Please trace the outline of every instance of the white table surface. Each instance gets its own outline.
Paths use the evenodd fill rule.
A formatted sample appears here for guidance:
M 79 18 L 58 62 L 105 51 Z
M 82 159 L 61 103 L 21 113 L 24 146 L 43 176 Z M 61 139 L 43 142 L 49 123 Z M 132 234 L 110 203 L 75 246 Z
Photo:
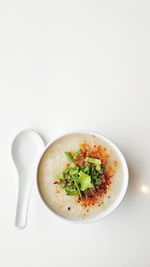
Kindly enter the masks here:
M 54 0 L 32 0 L 28 1 L 10 0 L 0 0 L 0 121 L 1 127 L 0 150 L 1 171 L 0 180 L 0 267 L 74 267 L 78 266 L 89 267 L 150 267 L 150 119 L 150 1 L 142 0 L 90 0 Z M 26 230 L 17 230 L 14 226 L 18 182 L 16 171 L 11 159 L 10 149 L 11 143 L 16 134 L 26 128 L 32 128 L 41 133 L 47 143 L 58 134 L 77 129 L 88 129 L 99 132 L 109 137 L 121 148 L 129 164 L 130 178 L 128 191 L 121 205 L 112 215 L 102 222 L 86 225 L 78 225 L 66 223 L 55 218 L 43 204 L 35 186 L 32 193 L 27 226 Z

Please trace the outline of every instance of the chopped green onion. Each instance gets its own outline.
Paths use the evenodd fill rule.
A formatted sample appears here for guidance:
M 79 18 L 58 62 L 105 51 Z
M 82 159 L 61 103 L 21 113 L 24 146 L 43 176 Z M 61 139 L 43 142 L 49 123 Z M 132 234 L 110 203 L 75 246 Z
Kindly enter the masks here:
M 77 190 L 80 197 L 81 198 L 82 197 L 80 189 L 76 180 L 76 176 L 73 175 L 72 178 L 76 187 Z M 78 176 L 77 175 L 77 177 L 78 177 Z
M 78 157 L 82 154 L 81 153 L 80 150 L 76 152 L 75 156 Z
M 79 170 L 79 168 L 77 167 L 73 167 L 71 168 L 70 169 L 70 173 L 69 171 L 70 175 L 73 175 L 78 174 Z
M 79 174 L 78 183 L 80 184 L 81 190 L 81 191 L 85 191 L 86 189 L 93 188 L 93 184 L 91 183 L 91 179 L 90 175 L 85 174 L 83 171 L 80 171 Z
M 64 184 L 66 183 L 61 183 L 60 187 L 61 185 L 61 189 L 62 187 L 64 189 L 66 185 Z
M 99 171 L 101 170 L 101 165 L 97 164 L 96 166 L 96 170 Z
M 73 157 L 70 152 L 64 152 L 65 155 L 68 160 L 68 161 L 73 162 L 75 161 Z
M 58 174 L 57 179 L 59 180 L 64 179 L 64 173 L 62 172 Z
M 105 167 L 101 167 L 100 172 L 101 174 L 105 173 Z
M 81 166 L 80 168 L 84 173 L 88 173 L 90 171 L 90 167 L 88 166 Z
M 100 159 L 96 159 L 91 157 L 86 157 L 85 160 L 87 162 L 92 163 L 96 165 L 100 165 L 101 164 L 101 160 Z
M 96 165 L 96 170 L 99 171 L 101 170 L 101 161 L 102 160 L 89 157 L 86 157 L 85 161 L 91 163 L 92 163 Z
M 97 185 L 101 184 L 102 181 L 101 178 L 97 178 L 99 179 L 96 179 L 95 185 Z
M 78 195 L 78 191 L 76 189 L 72 190 L 65 189 L 66 193 L 66 194 L 71 196 L 72 195 Z

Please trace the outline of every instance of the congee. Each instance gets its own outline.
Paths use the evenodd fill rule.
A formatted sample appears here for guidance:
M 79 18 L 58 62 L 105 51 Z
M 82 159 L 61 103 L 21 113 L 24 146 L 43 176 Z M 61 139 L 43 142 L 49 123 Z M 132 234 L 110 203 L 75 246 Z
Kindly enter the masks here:
M 66 218 L 76 220 L 84 220 L 95 217 L 109 208 L 114 202 L 118 195 L 123 182 L 123 168 L 117 154 L 102 138 L 89 134 L 76 133 L 74 134 L 69 134 L 58 139 L 47 148 L 40 161 L 38 169 L 38 186 L 42 197 L 46 204 L 56 213 Z

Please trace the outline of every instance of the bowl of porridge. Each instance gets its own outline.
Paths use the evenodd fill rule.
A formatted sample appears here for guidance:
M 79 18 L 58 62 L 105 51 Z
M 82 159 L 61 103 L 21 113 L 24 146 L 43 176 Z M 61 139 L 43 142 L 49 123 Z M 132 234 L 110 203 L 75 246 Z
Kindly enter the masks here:
M 116 145 L 112 141 L 100 134 L 87 131 L 79 132 L 69 133 L 58 138 L 49 143 L 45 148 L 38 165 L 37 172 L 37 185 L 42 199 L 50 211 L 61 218 L 74 222 L 87 223 L 103 219 L 114 211 L 121 202 L 126 192 L 128 184 L 128 169 L 126 161 L 122 153 Z

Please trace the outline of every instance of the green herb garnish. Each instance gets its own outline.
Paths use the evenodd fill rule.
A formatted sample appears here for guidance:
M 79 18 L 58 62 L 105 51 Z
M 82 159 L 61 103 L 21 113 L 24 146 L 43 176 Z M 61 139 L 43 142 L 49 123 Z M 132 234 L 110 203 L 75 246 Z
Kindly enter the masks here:
M 81 151 L 80 150 L 75 153 L 65 152 L 64 153 L 69 162 L 57 176 L 57 178 L 59 182 L 60 187 L 64 190 L 65 190 L 66 194 L 70 196 L 76 196 L 76 195 L 82 198 L 82 196 L 86 190 L 91 189 L 96 190 L 96 186 L 101 184 L 102 182 L 102 175 L 104 174 L 105 170 L 100 159 L 95 158 L 91 157 L 85 157 L 84 161 L 82 166 L 76 164 L 77 158 L 81 155 Z
M 75 186 L 80 197 L 82 197 L 81 193 L 77 180 L 78 180 L 78 176 L 74 176 L 73 174 L 72 178 L 74 182 Z
M 100 165 L 101 164 L 101 160 L 99 159 L 94 158 L 90 157 L 86 157 L 85 160 L 87 162 L 92 163 L 96 165 Z
M 95 185 L 97 185 L 101 184 L 102 180 L 103 179 L 99 178 L 97 179 L 96 180 Z
M 98 159 L 90 157 L 86 157 L 85 160 L 87 162 L 92 163 L 96 165 L 96 170 L 99 171 L 100 171 L 101 167 L 101 163 L 102 163 L 100 159 Z
M 80 150 L 76 152 L 75 155 L 77 157 L 79 157 L 81 154 Z
M 69 152 L 64 152 L 65 155 L 69 162 L 75 162 L 75 161 L 71 153 Z
M 84 191 L 88 189 L 93 188 L 93 184 L 91 183 L 91 179 L 90 175 L 85 174 L 83 171 L 80 171 L 79 174 L 78 182 L 80 185 L 81 191 Z

